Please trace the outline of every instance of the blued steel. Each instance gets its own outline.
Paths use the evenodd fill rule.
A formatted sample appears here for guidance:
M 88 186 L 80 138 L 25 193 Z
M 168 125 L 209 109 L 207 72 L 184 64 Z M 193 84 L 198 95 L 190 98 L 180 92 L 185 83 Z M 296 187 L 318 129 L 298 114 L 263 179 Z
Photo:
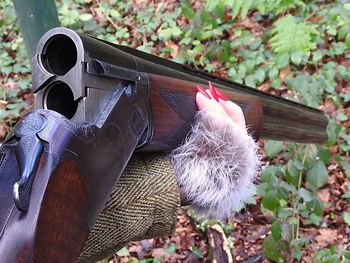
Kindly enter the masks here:
M 104 50 L 92 43 L 96 40 L 91 38 L 77 35 L 74 31 L 60 28 L 52 30 L 45 34 L 39 43 L 37 53 L 32 59 L 33 90 L 37 93 L 36 104 L 37 109 L 24 116 L 14 129 L 0 149 L 0 186 L 6 187 L 3 192 L 8 194 L 8 187 L 14 188 L 14 196 L 0 196 L 2 203 L 0 207 L 0 233 L 5 231 L 10 218 L 17 217 L 19 211 L 31 210 L 30 195 L 32 185 L 33 173 L 37 166 L 41 155 L 55 161 L 49 164 L 44 164 L 48 173 L 44 176 L 50 176 L 61 161 L 72 160 L 78 164 L 90 190 L 90 195 L 94 197 L 90 202 L 88 224 L 92 226 L 107 200 L 109 195 L 119 178 L 135 149 L 144 145 L 152 138 L 153 129 L 151 112 L 149 82 L 147 74 L 127 68 L 122 68 L 110 64 L 109 58 L 115 56 L 108 49 Z M 9 166 L 18 166 L 18 171 L 8 171 Z M 133 58 L 128 60 L 130 66 L 134 64 Z M 16 212 L 13 203 L 17 206 Z M 27 217 L 25 212 L 22 216 Z
M 24 116 L 16 126 L 7 140 L 0 148 L 0 191 L 1 204 L 0 209 L 0 234 L 5 231 L 10 217 L 22 217 L 22 221 L 27 217 L 27 213 L 18 214 L 18 211 L 30 210 L 34 206 L 40 207 L 40 204 L 30 204 L 30 195 L 32 184 L 21 184 L 20 193 L 27 194 L 24 199 L 15 195 L 9 194 L 9 190 L 19 180 L 24 182 L 34 177 L 22 176 L 22 167 L 26 168 L 31 172 L 36 168 L 39 157 L 35 148 L 37 144 L 43 145 L 42 152 L 55 162 L 44 164 L 48 173 L 39 175 L 50 177 L 59 163 L 66 160 L 73 160 L 78 164 L 90 190 L 90 194 L 96 198 L 90 200 L 88 219 L 88 224 L 92 226 L 107 200 L 109 195 L 120 176 L 148 126 L 148 90 L 131 84 L 122 84 L 113 92 L 104 110 L 98 113 L 100 117 L 96 123 L 78 122 L 73 122 L 55 111 L 39 109 L 33 111 Z M 43 120 L 37 128 L 33 129 L 29 135 L 22 130 L 22 123 L 32 123 L 33 119 L 38 120 Z M 14 211 L 14 200 L 19 210 Z M 8 262 L 2 260 L 2 256 L 0 252 L 0 262 Z M 24 137 L 27 142 L 20 142 Z M 46 189 L 42 189 L 43 194 Z M 23 173 L 27 175 L 32 173 Z
M 37 137 L 37 133 L 41 131 L 44 127 L 47 119 L 40 115 L 30 114 L 25 118 L 21 119 L 17 127 L 9 136 L 7 140 L 12 140 L 16 141 L 15 147 L 13 147 L 18 165 L 19 165 L 19 173 L 20 175 L 18 181 L 14 185 L 13 190 L 14 200 L 17 208 L 23 211 L 27 210 L 29 203 L 31 188 L 35 173 L 39 160 L 44 148 L 43 142 Z
M 36 55 L 32 60 L 33 74 L 33 89 L 38 95 L 37 108 L 46 108 L 45 103 L 48 83 L 65 83 L 71 90 L 75 101 L 80 101 L 72 120 L 95 121 L 96 116 L 95 112 L 99 112 L 105 105 L 104 97 L 109 97 L 108 93 L 115 88 L 115 78 L 125 81 L 137 81 L 136 77 L 143 73 L 149 73 L 205 84 L 210 80 L 219 88 L 256 96 L 262 100 L 263 115 L 262 115 L 260 136 L 264 138 L 282 140 L 287 139 L 283 130 L 288 131 L 288 139 L 303 142 L 312 142 L 319 143 L 327 139 L 326 128 L 328 122 L 327 118 L 319 111 L 292 101 L 277 97 L 226 79 L 213 76 L 201 71 L 195 70 L 180 64 L 151 55 L 128 47 L 117 45 L 91 37 L 79 34 L 67 28 L 55 28 L 46 33 L 38 44 Z M 92 73 L 90 68 L 91 64 L 95 64 L 96 72 Z M 88 108 L 87 103 L 94 106 Z M 102 78 L 96 78 L 97 74 Z M 304 138 L 299 134 L 305 134 Z M 137 82 L 141 84 L 143 80 Z
M 45 32 L 52 28 L 59 26 L 59 22 L 58 17 L 56 6 L 54 0 L 13 0 L 22 36 L 24 40 L 28 55 L 31 57 L 35 54 L 36 47 L 39 40 Z

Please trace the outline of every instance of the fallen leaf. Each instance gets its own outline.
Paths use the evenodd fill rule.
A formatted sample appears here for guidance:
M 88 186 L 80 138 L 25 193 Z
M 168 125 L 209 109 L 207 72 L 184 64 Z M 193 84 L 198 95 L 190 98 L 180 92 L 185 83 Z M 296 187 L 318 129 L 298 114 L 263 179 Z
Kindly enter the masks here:
M 319 190 L 317 196 L 318 194 L 319 199 L 324 203 L 325 203 L 329 202 L 330 196 L 330 194 L 329 189 L 321 189 L 323 190 Z
M 319 235 L 315 237 L 315 241 L 318 243 L 319 247 L 325 247 L 331 244 L 334 244 L 334 242 L 337 238 L 337 230 L 331 229 L 319 229 L 318 231 L 320 235 Z
M 179 46 L 172 41 L 170 40 L 169 40 L 165 42 L 166 47 L 167 47 L 171 49 L 172 49 L 171 55 L 174 59 L 175 58 L 178 56 L 179 50 Z

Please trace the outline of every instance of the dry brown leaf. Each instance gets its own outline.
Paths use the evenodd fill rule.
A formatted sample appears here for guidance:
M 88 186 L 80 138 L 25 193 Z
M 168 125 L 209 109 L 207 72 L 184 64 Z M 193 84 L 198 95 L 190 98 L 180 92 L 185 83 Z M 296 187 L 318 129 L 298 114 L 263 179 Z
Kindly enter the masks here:
M 152 255 L 154 258 L 158 258 L 161 259 L 162 262 L 177 262 L 176 258 L 177 259 L 180 255 L 179 255 L 175 253 L 170 254 L 166 252 L 165 252 L 164 248 L 156 248 L 152 250 Z
M 311 256 L 305 256 L 302 258 L 302 262 L 308 263 L 312 263 L 312 259 Z
M 315 237 L 315 241 L 318 243 L 319 247 L 325 247 L 331 244 L 335 244 L 334 243 L 337 238 L 337 230 L 331 229 L 320 229 L 317 231 L 321 234 Z
M 179 46 L 172 41 L 170 40 L 169 40 L 165 42 L 166 47 L 167 47 L 171 49 L 172 49 L 171 55 L 174 59 L 175 58 L 178 56 L 179 50 Z
M 0 109 L 5 109 L 8 103 L 8 102 L 4 100 L 0 100 Z
M 286 67 L 280 71 L 279 76 L 280 80 L 283 81 L 289 76 L 292 74 L 289 66 Z
M 5 123 L 1 122 L 0 123 L 0 141 L 5 138 L 6 134 L 7 136 L 8 129 Z
M 5 82 L 4 87 L 8 89 L 12 89 L 17 90 L 18 88 L 18 83 L 11 81 L 10 81 L 6 83 Z
M 330 196 L 330 194 L 329 189 L 321 189 L 323 190 L 319 190 L 317 196 L 318 194 L 319 199 L 323 202 L 325 203 L 329 202 Z

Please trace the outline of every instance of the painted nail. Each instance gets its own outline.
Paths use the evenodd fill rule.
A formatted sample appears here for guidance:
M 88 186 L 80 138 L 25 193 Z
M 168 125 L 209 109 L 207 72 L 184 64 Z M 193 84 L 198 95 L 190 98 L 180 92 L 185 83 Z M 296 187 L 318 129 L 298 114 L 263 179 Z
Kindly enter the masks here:
M 213 98 L 217 101 L 219 101 L 219 98 L 217 92 L 216 94 L 216 90 L 215 88 L 209 80 L 209 88 L 212 94 Z
M 229 100 L 228 99 L 226 95 L 219 90 L 217 89 L 216 88 L 216 92 L 219 98 L 225 101 Z
M 204 88 L 198 85 L 196 86 L 198 91 L 206 97 L 206 98 L 211 99 L 211 98 L 205 90 Z

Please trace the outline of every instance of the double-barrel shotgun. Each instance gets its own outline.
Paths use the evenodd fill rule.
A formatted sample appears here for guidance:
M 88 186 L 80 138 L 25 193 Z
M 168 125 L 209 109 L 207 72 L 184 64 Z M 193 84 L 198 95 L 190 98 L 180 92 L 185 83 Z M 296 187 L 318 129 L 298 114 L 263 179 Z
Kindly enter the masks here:
M 228 80 L 212 76 L 206 73 L 127 47 L 117 45 L 75 32 L 66 28 L 53 28 L 42 37 L 32 60 L 33 91 L 36 95 L 36 108 L 23 116 L 0 148 L 0 263 L 17 262 L 75 262 L 82 250 L 90 232 L 120 176 L 134 151 L 165 152 L 176 148 L 186 137 L 196 116 L 196 85 L 206 86 L 209 80 L 243 109 L 247 124 L 255 137 L 311 143 L 323 143 L 326 138 L 327 118 L 319 111 L 257 90 Z

